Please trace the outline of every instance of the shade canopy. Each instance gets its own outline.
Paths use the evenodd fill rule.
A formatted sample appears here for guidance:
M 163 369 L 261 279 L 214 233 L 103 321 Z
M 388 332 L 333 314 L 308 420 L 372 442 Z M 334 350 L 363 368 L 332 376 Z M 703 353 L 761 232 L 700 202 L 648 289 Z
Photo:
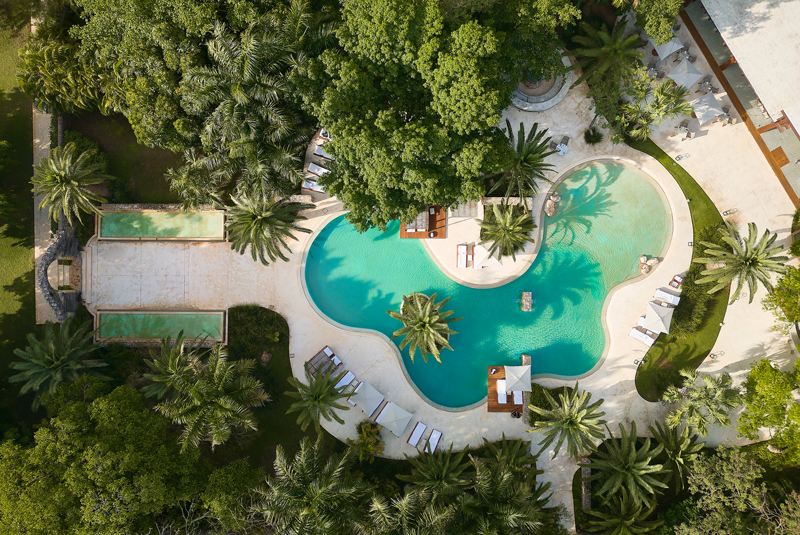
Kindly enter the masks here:
M 507 384 L 507 391 L 524 391 L 531 392 L 531 365 L 525 366 L 504 366 L 505 373 L 505 377 Z
M 473 252 L 474 253 L 473 264 L 476 267 L 485 267 L 489 265 L 502 265 L 502 262 L 495 257 L 490 255 L 489 251 L 485 247 L 476 244 L 474 247 Z
M 378 423 L 394 434 L 395 436 L 400 437 L 412 418 L 414 416 L 393 403 L 389 402 L 381 412 L 375 422 Z
M 368 416 L 372 415 L 384 399 L 384 395 L 378 391 L 367 382 L 363 382 L 356 394 L 351 398 L 355 405 L 360 409 Z
M 690 103 L 692 106 L 696 116 L 701 125 L 711 121 L 724 113 L 713 93 L 708 93 Z
M 704 76 L 694 65 L 684 58 L 681 62 L 666 75 L 673 80 L 678 85 L 689 88 Z
M 645 329 L 658 333 L 669 333 L 669 328 L 674 309 L 672 308 L 664 307 L 653 302 L 649 302 L 645 319 L 642 325 Z
M 650 38 L 650 42 L 654 47 L 660 59 L 664 60 L 670 55 L 675 52 L 685 47 L 677 37 L 673 37 L 670 41 L 661 45 L 656 45 Z

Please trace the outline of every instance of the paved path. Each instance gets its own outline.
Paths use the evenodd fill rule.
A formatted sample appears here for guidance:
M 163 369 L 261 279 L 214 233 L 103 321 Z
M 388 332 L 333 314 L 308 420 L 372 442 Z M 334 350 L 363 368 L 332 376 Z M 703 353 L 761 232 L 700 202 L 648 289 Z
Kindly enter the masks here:
M 47 210 L 38 210 L 42 197 L 38 196 L 34 198 L 34 230 L 35 264 L 37 271 L 40 259 L 51 242 L 51 228 Z M 34 163 L 38 164 L 40 160 L 48 155 L 50 148 L 50 129 L 51 115 L 37 111 L 34 107 L 33 112 L 33 135 Z M 48 321 L 56 323 L 56 314 L 46 301 L 34 279 L 36 310 L 36 323 L 41 324 Z

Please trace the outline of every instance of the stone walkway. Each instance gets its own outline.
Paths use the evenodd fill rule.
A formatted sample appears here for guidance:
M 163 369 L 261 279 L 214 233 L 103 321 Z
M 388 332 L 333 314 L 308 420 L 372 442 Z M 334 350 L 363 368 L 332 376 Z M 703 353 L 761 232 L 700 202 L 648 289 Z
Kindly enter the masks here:
M 39 261 L 52 241 L 50 221 L 47 210 L 39 210 L 38 207 L 43 197 L 37 195 L 34 199 L 34 230 L 35 268 L 38 272 Z M 40 112 L 33 108 L 33 135 L 34 163 L 38 164 L 41 159 L 49 154 L 50 146 L 50 129 L 51 115 Z M 57 322 L 55 313 L 45 299 L 38 286 L 35 282 L 36 323 L 41 324 L 48 322 Z

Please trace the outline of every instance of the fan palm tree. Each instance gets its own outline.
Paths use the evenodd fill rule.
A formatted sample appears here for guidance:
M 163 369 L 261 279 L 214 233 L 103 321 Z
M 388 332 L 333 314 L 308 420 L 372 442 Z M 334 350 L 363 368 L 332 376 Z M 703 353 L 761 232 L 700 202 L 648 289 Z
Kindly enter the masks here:
M 656 421 L 656 428 L 649 426 L 649 430 L 655 439 L 663 448 L 663 453 L 668 457 L 663 467 L 670 471 L 678 495 L 684 488 L 684 484 L 690 472 L 691 467 L 698 457 L 705 443 L 703 442 L 697 443 L 698 436 L 690 432 L 689 427 L 684 427 L 680 434 L 676 427 L 672 428 L 667 426 L 663 429 L 660 423 Z
M 480 245 L 491 243 L 489 250 L 490 255 L 496 254 L 499 259 L 509 256 L 515 261 L 515 253 L 524 250 L 526 244 L 535 242 L 532 234 L 536 226 L 532 216 L 516 206 L 504 204 L 500 205 L 494 204 L 492 208 L 492 217 L 485 217 L 483 221 L 478 220 L 481 230 L 481 238 Z
M 170 337 L 161 340 L 161 352 L 157 353 L 151 349 L 150 353 L 152 360 L 145 360 L 145 364 L 154 372 L 150 374 L 144 374 L 145 378 L 153 383 L 146 386 L 141 391 L 147 397 L 156 397 L 160 400 L 175 387 L 180 383 L 185 384 L 191 380 L 192 374 L 189 362 L 189 357 L 196 354 L 199 350 L 202 341 L 196 340 L 188 348 L 182 331 L 180 331 L 173 345 Z
M 665 81 L 653 86 L 650 77 L 644 72 L 641 77 L 642 82 L 630 91 L 633 101 L 624 103 L 621 107 L 622 116 L 621 121 L 626 124 L 627 133 L 632 139 L 644 141 L 650 137 L 652 130 L 652 126 L 657 125 L 668 119 L 683 115 L 690 115 L 693 111 L 691 104 L 684 99 L 689 95 L 689 90 L 682 86 L 675 85 L 670 81 Z
M 609 535 L 642 535 L 651 532 L 664 523 L 662 520 L 647 521 L 646 519 L 654 512 L 657 504 L 653 503 L 645 510 L 643 504 L 634 502 L 623 487 L 618 494 L 612 497 L 607 511 L 585 510 L 585 513 L 596 518 L 590 520 L 587 529 L 593 532 L 602 532 Z
M 714 293 L 732 283 L 733 279 L 738 278 L 738 284 L 730 300 L 730 304 L 737 300 L 746 281 L 750 294 L 748 303 L 752 303 L 759 281 L 768 291 L 772 292 L 771 273 L 785 274 L 789 268 L 784 263 L 790 259 L 788 257 L 775 255 L 784 248 L 780 246 L 770 248 L 777 238 L 777 234 L 772 234 L 768 229 L 757 242 L 757 227 L 755 223 L 748 223 L 749 236 L 743 241 L 736 227 L 726 223 L 728 232 L 721 228 L 723 245 L 702 241 L 707 257 L 693 260 L 694 262 L 704 264 L 722 264 L 722 266 L 704 270 L 701 274 L 702 278 L 696 280 L 696 284 L 715 283 L 708 293 Z
M 355 531 L 361 535 L 439 535 L 447 532 L 447 528 L 454 520 L 456 511 L 454 505 L 442 506 L 436 505 L 433 501 L 431 490 L 415 489 L 402 496 L 395 497 L 390 501 L 378 494 L 372 496 L 367 513 L 367 519 L 357 525 Z
M 574 387 L 570 392 L 565 388 L 559 395 L 560 402 L 556 401 L 546 389 L 543 393 L 550 404 L 551 410 L 529 405 L 529 409 L 535 414 L 531 415 L 531 428 L 528 432 L 544 431 L 544 439 L 539 443 L 542 447 L 539 453 L 548 447 L 558 438 L 553 453 L 553 457 L 557 456 L 563 443 L 566 441 L 567 451 L 572 458 L 577 459 L 595 448 L 594 441 L 605 437 L 602 426 L 606 422 L 601 419 L 605 413 L 598 410 L 604 400 L 600 399 L 590 405 L 591 393 L 587 391 L 579 391 L 577 381 Z
M 521 198 L 524 211 L 528 213 L 527 198 L 538 195 L 539 189 L 539 180 L 552 184 L 553 182 L 544 175 L 545 171 L 553 170 L 553 164 L 545 162 L 545 158 L 557 152 L 549 149 L 550 136 L 545 137 L 547 133 L 547 129 L 538 132 L 538 123 L 534 123 L 533 127 L 526 137 L 524 123 L 520 122 L 519 129 L 516 139 L 511 126 L 510 121 L 506 120 L 506 134 L 512 147 L 514 147 L 513 156 L 509 167 L 501 173 L 490 177 L 499 180 L 489 192 L 490 194 L 505 183 L 506 189 L 505 197 L 506 201 L 513 196 Z
M 70 316 L 57 329 L 55 324 L 48 322 L 43 326 L 44 335 L 42 340 L 37 339 L 32 333 L 27 334 L 28 346 L 23 349 L 15 349 L 14 353 L 23 362 L 12 362 L 9 367 L 20 372 L 8 378 L 9 383 L 24 382 L 20 391 L 21 396 L 33 390 L 32 410 L 38 410 L 42 394 L 54 392 L 60 384 L 77 380 L 81 374 L 90 374 L 103 379 L 108 379 L 95 370 L 108 365 L 101 359 L 92 359 L 88 356 L 99 348 L 91 341 L 94 335 L 89 321 L 76 327 L 74 316 Z
M 305 368 L 306 384 L 293 377 L 289 378 L 288 382 L 299 391 L 295 392 L 285 392 L 286 395 L 299 400 L 291 405 L 287 413 L 299 412 L 297 423 L 304 432 L 310 423 L 314 423 L 318 435 L 321 434 L 320 417 L 329 422 L 333 420 L 341 424 L 345 422 L 336 414 L 335 410 L 347 411 L 348 407 L 337 402 L 353 396 L 353 392 L 343 393 L 336 389 L 336 385 L 346 373 L 344 371 L 332 378 L 332 368 L 316 377 L 311 374 L 306 363 Z
M 218 445 L 225 443 L 235 429 L 255 431 L 258 426 L 250 408 L 260 407 L 271 399 L 264 390 L 261 383 L 251 375 L 255 365 L 255 360 L 228 361 L 226 347 L 218 343 L 208 353 L 207 358 L 197 353 L 190 353 L 187 359 L 188 367 L 172 385 L 176 391 L 174 396 L 157 405 L 155 409 L 184 428 L 179 439 L 183 451 L 196 446 L 202 441 L 210 442 L 212 450 Z
M 643 53 L 637 49 L 643 44 L 638 35 L 632 34 L 625 36 L 626 22 L 623 20 L 615 25 L 610 34 L 605 24 L 598 29 L 585 22 L 580 22 L 580 27 L 586 35 L 575 35 L 572 40 L 582 46 L 571 51 L 569 55 L 574 55 L 580 59 L 571 69 L 583 68 L 583 74 L 571 86 L 576 87 L 586 80 L 606 77 L 615 80 L 620 80 L 626 71 L 632 70 L 640 59 L 644 57 Z
M 679 407 L 668 414 L 665 423 L 672 428 L 685 424 L 695 429 L 701 435 L 705 437 L 708 433 L 708 425 L 726 426 L 731 424 L 728 412 L 740 405 L 740 397 L 738 388 L 733 388 L 731 376 L 725 372 L 718 377 L 705 374 L 698 374 L 695 370 L 685 369 L 679 372 L 684 378 L 682 389 L 670 384 L 663 396 L 663 400 L 669 403 L 680 403 Z M 697 384 L 698 377 L 703 384 Z
M 391 339 L 402 336 L 404 337 L 399 346 L 400 351 L 409 346 L 409 355 L 413 363 L 418 348 L 426 363 L 429 353 L 440 363 L 440 351 L 444 348 L 453 350 L 449 343 L 449 337 L 457 332 L 449 328 L 449 324 L 464 318 L 451 318 L 452 310 L 441 312 L 442 307 L 449 302 L 450 296 L 436 304 L 437 293 L 433 293 L 430 297 L 419 293 L 415 293 L 408 296 L 404 296 L 399 313 L 395 311 L 386 311 L 391 317 L 402 322 L 404 327 L 393 332 Z
M 621 435 L 619 439 L 611 438 L 605 442 L 606 451 L 600 450 L 595 451 L 589 461 L 579 466 L 591 468 L 594 473 L 588 480 L 602 479 L 603 483 L 598 492 L 607 502 L 624 487 L 630 497 L 636 505 L 650 503 L 659 488 L 667 488 L 666 484 L 661 480 L 666 472 L 663 465 L 654 463 L 654 458 L 662 452 L 663 446 L 657 445 L 651 449 L 651 439 L 647 438 L 639 447 L 635 422 L 631 422 L 630 434 L 627 433 L 622 423 L 619 424 Z M 610 437 L 612 432 L 608 431 Z
M 95 203 L 105 202 L 104 198 L 88 191 L 85 187 L 101 183 L 114 177 L 102 174 L 102 164 L 91 164 L 90 160 L 95 150 L 86 151 L 78 155 L 75 143 L 71 142 L 64 146 L 51 149 L 48 157 L 42 158 L 38 164 L 34 164 L 34 175 L 31 180 L 34 196 L 43 195 L 38 209 L 48 208 L 49 216 L 54 222 L 58 221 L 61 211 L 69 223 L 73 224 L 73 214 L 80 223 L 81 212 L 101 214 Z
M 350 455 L 343 455 L 333 454 L 323 449 L 320 436 L 314 445 L 305 437 L 294 459 L 288 459 L 281 444 L 276 447 L 276 458 L 274 462 L 274 477 L 268 477 L 263 487 L 257 490 L 258 497 L 251 507 L 250 513 L 263 517 L 266 523 L 277 533 L 284 535 L 342 535 L 351 533 L 350 527 L 360 521 L 361 511 L 359 505 L 366 492 L 364 485 L 349 475 Z
M 262 264 L 267 265 L 279 258 L 284 261 L 289 261 L 282 249 L 292 254 L 287 244 L 288 239 L 297 240 L 293 232 L 311 233 L 310 229 L 298 226 L 296 222 L 306 220 L 304 216 L 299 215 L 300 211 L 310 209 L 313 205 L 288 201 L 284 199 L 271 200 L 262 195 L 232 197 L 235 206 L 227 207 L 227 224 L 228 238 L 232 243 L 231 248 L 242 255 L 249 246 L 253 261 L 259 260 Z
M 424 453 L 416 457 L 410 457 L 406 455 L 406 460 L 411 464 L 411 474 L 397 475 L 398 479 L 410 483 L 415 487 L 431 492 L 431 498 L 435 501 L 452 497 L 462 492 L 465 487 L 472 485 L 473 477 L 470 470 L 471 466 L 469 460 L 464 460 L 467 450 L 455 453 L 452 452 L 452 444 L 447 450 L 432 454 Z

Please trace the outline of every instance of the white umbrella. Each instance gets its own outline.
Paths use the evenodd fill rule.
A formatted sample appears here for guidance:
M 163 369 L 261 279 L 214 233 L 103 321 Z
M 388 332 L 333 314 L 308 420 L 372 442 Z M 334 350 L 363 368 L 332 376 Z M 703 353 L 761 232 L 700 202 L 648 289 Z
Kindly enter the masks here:
M 525 366 L 504 366 L 506 382 L 507 382 L 507 391 L 524 391 L 531 392 L 531 365 Z
M 642 325 L 645 329 L 658 333 L 669 333 L 669 328 L 674 308 L 667 308 L 649 301 L 645 318 L 645 319 Z
M 723 114 L 724 113 L 713 93 L 708 93 L 690 103 L 694 110 L 696 116 L 701 125 L 706 123 Z
M 414 415 L 412 415 L 390 401 L 384 408 L 376 420 L 376 423 L 378 423 L 387 429 L 399 438 Z
M 670 55 L 675 52 L 679 50 L 684 46 L 681 42 L 677 37 L 673 37 L 670 41 L 661 45 L 655 45 L 651 38 L 649 42 L 653 45 L 660 59 L 664 60 Z
M 367 382 L 363 382 L 358 391 L 351 399 L 355 404 L 358 407 L 368 416 L 372 415 L 384 399 L 384 395 L 378 391 Z
M 676 84 L 684 87 L 689 88 L 702 78 L 703 74 L 692 64 L 685 58 L 667 74 Z
M 498 264 L 502 265 L 502 262 L 494 256 L 490 256 L 489 250 L 480 245 L 475 245 L 474 250 L 473 265 L 476 267 L 484 267 L 491 264 Z

